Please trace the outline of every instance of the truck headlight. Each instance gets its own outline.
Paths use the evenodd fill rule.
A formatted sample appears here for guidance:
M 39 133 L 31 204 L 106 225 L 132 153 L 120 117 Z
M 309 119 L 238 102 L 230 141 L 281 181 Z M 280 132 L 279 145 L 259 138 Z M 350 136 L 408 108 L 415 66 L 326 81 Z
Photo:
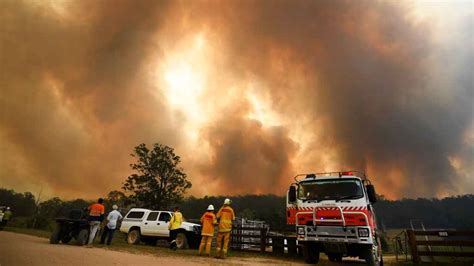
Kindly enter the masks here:
M 193 230 L 195 234 L 200 235 L 201 233 L 201 226 L 195 225 L 194 227 L 193 225 Z
M 297 234 L 300 235 L 305 235 L 305 227 L 297 227 Z
M 358 233 L 359 237 L 369 237 L 369 229 L 367 228 L 358 228 Z

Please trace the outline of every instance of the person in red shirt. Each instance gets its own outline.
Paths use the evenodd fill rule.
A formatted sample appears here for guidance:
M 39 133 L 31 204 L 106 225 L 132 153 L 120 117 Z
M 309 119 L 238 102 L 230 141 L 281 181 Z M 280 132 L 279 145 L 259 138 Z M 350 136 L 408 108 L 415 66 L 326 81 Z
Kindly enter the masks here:
M 90 227 L 90 232 L 88 244 L 91 245 L 93 242 L 98 229 L 100 224 L 103 220 L 105 211 L 105 208 L 103 204 L 103 199 L 99 198 L 97 203 L 95 203 L 88 207 L 89 213 L 88 219 Z

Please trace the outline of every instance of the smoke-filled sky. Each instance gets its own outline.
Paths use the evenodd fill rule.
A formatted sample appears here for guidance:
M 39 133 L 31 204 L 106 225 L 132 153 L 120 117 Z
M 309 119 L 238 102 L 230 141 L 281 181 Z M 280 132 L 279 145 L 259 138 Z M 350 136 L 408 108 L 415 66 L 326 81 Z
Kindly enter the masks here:
M 474 192 L 474 88 L 472 75 L 474 62 L 473 3 L 469 1 L 430 2 L 424 1 L 144 1 L 2 0 L 0 7 L 0 186 L 53 196 L 94 198 L 119 188 L 131 171 L 129 167 L 133 147 L 143 142 L 149 144 L 156 142 L 172 146 L 182 158 L 184 168 L 193 184 L 190 194 L 203 195 L 269 193 L 284 194 L 294 175 L 301 173 L 354 169 L 364 170 L 376 185 L 377 192 L 391 198 L 428 196 L 435 197 Z

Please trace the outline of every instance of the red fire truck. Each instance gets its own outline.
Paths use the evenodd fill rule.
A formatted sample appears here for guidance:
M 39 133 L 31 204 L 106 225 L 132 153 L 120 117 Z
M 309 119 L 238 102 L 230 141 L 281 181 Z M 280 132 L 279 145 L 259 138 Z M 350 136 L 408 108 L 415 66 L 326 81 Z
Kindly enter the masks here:
M 331 261 L 341 261 L 343 257 L 357 257 L 366 261 L 368 265 L 383 265 L 382 252 L 379 234 L 377 227 L 375 214 L 372 204 L 376 202 L 376 195 L 374 187 L 364 173 L 352 171 L 334 172 L 296 175 L 294 183 L 290 186 L 287 196 L 287 223 L 296 226 L 297 240 L 303 248 L 303 255 L 307 263 L 317 263 L 321 252 L 326 253 Z

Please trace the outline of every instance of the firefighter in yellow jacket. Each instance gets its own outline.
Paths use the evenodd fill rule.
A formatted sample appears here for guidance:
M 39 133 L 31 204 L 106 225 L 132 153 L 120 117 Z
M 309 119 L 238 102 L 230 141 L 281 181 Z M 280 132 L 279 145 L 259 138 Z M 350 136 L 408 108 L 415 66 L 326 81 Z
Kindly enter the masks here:
M 230 238 L 230 234 L 232 229 L 232 223 L 235 219 L 235 215 L 233 209 L 230 207 L 231 201 L 230 199 L 225 199 L 223 207 L 218 211 L 217 216 L 219 221 L 216 252 L 217 250 L 216 258 L 220 258 L 224 259 L 227 253 Z
M 204 214 L 200 219 L 202 226 L 201 237 L 202 235 L 201 242 L 199 248 L 199 255 L 202 255 L 205 248 L 206 255 L 210 256 L 211 247 L 212 239 L 214 235 L 214 227 L 217 223 L 216 215 L 214 213 L 214 207 L 213 205 L 209 205 L 206 212 Z
M 174 207 L 174 212 L 171 219 L 169 223 L 170 239 L 170 249 L 174 250 L 178 249 L 177 248 L 176 238 L 178 233 L 178 229 L 180 228 L 183 221 L 183 217 L 178 207 Z

